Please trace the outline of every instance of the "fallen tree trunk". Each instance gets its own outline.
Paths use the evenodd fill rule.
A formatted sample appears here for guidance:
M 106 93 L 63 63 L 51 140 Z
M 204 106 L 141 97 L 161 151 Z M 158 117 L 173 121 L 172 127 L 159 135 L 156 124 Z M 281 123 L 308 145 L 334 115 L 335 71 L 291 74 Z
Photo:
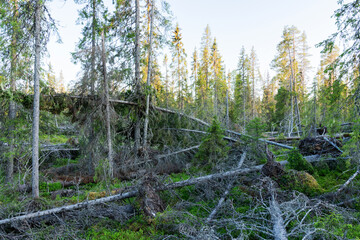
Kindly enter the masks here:
M 234 181 L 231 181 L 228 185 L 226 189 L 226 190 L 223 195 L 220 199 L 217 205 L 212 212 L 211 212 L 206 221 L 209 222 L 212 220 L 222 205 L 225 200 L 227 196 L 230 192 L 233 186 Z M 237 167 L 237 169 L 241 168 L 242 165 L 246 157 L 246 153 L 245 151 L 242 155 Z
M 276 195 L 274 187 L 272 181 L 270 184 L 269 190 L 271 194 L 271 197 L 268 210 L 271 216 L 272 221 L 273 225 L 273 229 L 274 239 L 277 240 L 287 240 L 287 233 L 283 217 L 282 216 L 282 212 L 280 208 L 279 204 L 276 199 Z
M 231 134 L 235 134 L 234 135 L 246 137 L 254 140 L 259 140 L 257 141 L 263 142 L 268 144 L 273 145 L 284 148 L 289 149 L 293 149 L 294 147 L 279 143 L 271 141 L 264 139 L 257 139 L 251 136 L 244 134 L 239 133 L 234 131 L 228 130 L 225 131 Z
M 98 204 L 125 199 L 138 196 L 140 190 L 136 189 L 135 190 L 107 197 L 89 201 L 82 202 L 77 204 L 60 207 L 28 214 L 11 218 L 0 220 L 0 225 L 11 223 L 15 221 L 19 221 L 29 219 L 62 212 L 74 210 Z M 183 181 L 171 183 L 161 187 L 156 188 L 156 191 L 161 191 L 173 189 L 202 183 L 208 181 L 224 178 L 231 177 L 239 175 L 253 172 L 260 171 L 264 165 L 258 165 L 256 166 L 234 170 L 222 173 L 218 173 L 199 177 L 197 178 L 193 178 Z M 311 158 L 311 162 L 319 161 L 319 157 L 317 158 Z M 280 164 L 285 165 L 288 161 L 281 161 Z
M 343 153 L 343 152 L 336 144 L 331 141 L 325 136 L 323 136 L 324 139 L 334 147 L 340 152 Z
M 195 130 L 190 129 L 178 128 L 166 128 L 169 130 L 175 130 L 189 132 L 204 134 L 209 134 L 205 131 Z M 225 136 L 224 135 L 224 139 L 230 141 L 235 142 L 239 142 L 239 140 L 237 139 Z
M 12 223 L 12 222 L 24 220 L 43 216 L 53 214 L 59 213 L 61 212 L 74 210 L 94 205 L 113 201 L 120 200 L 137 196 L 139 192 L 138 193 L 138 189 L 133 191 L 127 192 L 125 193 L 107 197 L 89 201 L 82 202 L 77 204 L 65 206 L 37 212 L 11 218 L 0 220 L 0 225 Z
M 186 152 L 196 149 L 200 147 L 200 145 L 198 145 L 184 149 L 174 152 L 168 154 L 164 154 L 156 156 L 155 158 L 159 159 L 160 158 L 164 158 L 175 155 Z

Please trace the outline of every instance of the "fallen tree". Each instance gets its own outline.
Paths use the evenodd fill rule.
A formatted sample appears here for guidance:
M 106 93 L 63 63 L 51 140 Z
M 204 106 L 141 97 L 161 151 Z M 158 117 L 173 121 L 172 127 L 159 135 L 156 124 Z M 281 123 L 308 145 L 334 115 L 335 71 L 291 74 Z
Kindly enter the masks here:
M 293 149 L 294 147 L 279 143 L 271 141 L 264 139 L 258 139 L 251 136 L 235 132 L 235 131 L 228 130 L 224 130 L 227 132 L 238 136 L 249 138 L 253 140 L 254 140 L 262 142 L 284 148 L 289 149 Z M 198 133 L 203 134 L 207 134 L 207 132 L 198 130 L 186 129 L 182 128 L 176 129 L 178 128 L 167 128 L 170 130 L 176 130 L 190 132 Z M 235 142 L 236 142 L 240 141 L 237 139 L 226 136 L 225 135 L 224 139 Z
M 121 200 L 129 198 L 139 196 L 139 189 L 134 188 L 134 190 L 127 192 L 94 200 L 89 201 L 85 201 L 77 204 L 65 206 L 37 212 L 15 217 L 0 220 L 0 225 L 7 224 L 17 221 L 25 220 L 52 214 L 79 209 L 85 207 L 108 202 Z M 223 178 L 231 177 L 239 175 L 253 172 L 260 171 L 264 165 L 258 165 L 252 167 L 237 169 L 230 171 L 203 176 L 196 178 L 191 178 L 187 180 L 171 183 L 156 188 L 156 191 L 161 191 L 173 189 L 192 185 L 199 184 L 205 182 Z M 308 156 L 309 162 L 315 162 L 320 160 L 320 156 Z M 287 161 L 281 161 L 279 164 L 284 165 L 288 163 Z M 335 158 L 330 160 L 336 160 Z

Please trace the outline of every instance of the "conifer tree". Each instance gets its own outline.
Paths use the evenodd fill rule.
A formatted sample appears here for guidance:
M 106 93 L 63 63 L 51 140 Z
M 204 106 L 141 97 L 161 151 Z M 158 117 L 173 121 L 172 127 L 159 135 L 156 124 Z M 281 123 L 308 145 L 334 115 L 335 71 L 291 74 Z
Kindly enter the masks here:
M 200 63 L 200 67 L 198 75 L 198 78 L 196 82 L 196 104 L 199 110 L 198 113 L 202 118 L 206 118 L 208 113 L 212 113 L 212 93 L 210 92 L 211 68 L 210 70 L 211 64 L 210 52 L 211 50 L 211 44 L 212 40 L 209 26 L 207 26 L 204 34 L 202 38 L 201 56 Z
M 187 71 L 186 55 L 182 40 L 182 35 L 179 26 L 177 25 L 174 31 L 172 39 L 172 63 L 171 65 L 173 70 L 172 75 L 174 79 L 176 90 L 175 89 L 178 108 L 183 110 L 187 94 L 187 76 L 188 72 Z
M 211 85 L 211 92 L 213 92 L 213 97 L 214 113 L 216 117 L 221 111 L 220 112 L 222 106 L 219 106 L 219 104 L 224 104 L 225 102 L 227 88 L 225 75 L 223 70 L 222 61 L 218 48 L 217 43 L 215 38 L 212 45 L 211 50 L 211 68 L 212 72 Z
M 250 110 L 251 98 L 250 99 L 251 88 L 249 80 L 249 73 L 250 69 L 249 60 L 244 47 L 242 47 L 239 58 L 238 65 L 237 73 L 235 77 L 234 96 L 234 102 L 235 100 L 233 115 L 234 122 L 241 125 L 244 132 L 248 116 L 248 111 Z

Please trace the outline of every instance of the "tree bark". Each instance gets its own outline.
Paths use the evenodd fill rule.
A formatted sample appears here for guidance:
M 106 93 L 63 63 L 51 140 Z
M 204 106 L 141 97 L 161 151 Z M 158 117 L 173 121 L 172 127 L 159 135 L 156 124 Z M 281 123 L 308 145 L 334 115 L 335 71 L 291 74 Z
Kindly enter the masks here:
M 33 113 L 32 136 L 32 195 L 35 199 L 39 198 L 39 130 L 40 94 L 39 84 L 40 64 L 40 52 L 41 48 L 40 43 L 40 18 L 42 5 L 41 0 L 36 0 L 35 3 L 35 53 L 34 76 L 34 98 Z
M 274 189 L 271 187 L 273 189 L 270 189 L 271 193 L 271 197 L 269 209 L 269 213 L 270 213 L 273 224 L 273 229 L 274 239 L 277 240 L 287 240 L 287 232 L 285 227 L 284 220 L 282 217 L 282 212 L 277 201 L 275 197 Z
M 110 107 L 109 96 L 109 85 L 107 76 L 106 59 L 106 53 L 105 44 L 104 31 L 101 32 L 102 42 L 102 54 L 103 70 L 104 86 L 105 94 L 106 114 L 106 127 L 107 139 L 108 151 L 109 171 L 110 177 L 112 178 L 114 173 L 113 152 L 112 144 L 111 129 Z
M 146 149 L 148 136 L 149 113 L 150 97 L 150 92 L 151 81 L 152 65 L 151 61 L 152 52 L 153 32 L 154 16 L 155 0 L 151 0 L 151 12 L 149 40 L 148 64 L 147 84 L 146 95 L 146 109 L 144 127 L 143 147 Z
M 135 63 L 135 93 L 138 97 L 141 91 L 140 88 L 140 9 L 139 0 L 135 0 L 135 55 L 134 59 Z M 135 128 L 134 145 L 134 149 L 136 155 L 140 146 L 140 131 L 141 113 L 139 107 L 136 111 L 137 118 L 136 119 Z
M 92 22 L 91 29 L 92 27 L 91 44 L 91 75 L 90 84 L 91 90 L 90 88 L 91 94 L 92 95 L 96 94 L 95 93 L 95 56 L 96 38 L 96 0 L 92 0 L 92 14 L 93 14 L 92 18 Z
M 11 99 L 9 103 L 9 121 L 10 119 L 9 133 L 10 147 L 9 151 L 10 155 L 8 159 L 6 171 L 6 175 L 5 182 L 8 183 L 12 182 L 13 178 L 14 162 L 14 151 L 15 137 L 14 133 L 15 127 L 14 121 L 16 117 L 16 102 Z M 11 55 L 10 78 L 10 91 L 14 94 L 16 90 L 16 78 L 17 56 L 17 35 L 15 27 L 13 27 L 12 39 L 11 46 Z M 19 14 L 17 0 L 14 0 L 13 13 L 15 20 L 13 21 L 17 21 L 18 15 Z

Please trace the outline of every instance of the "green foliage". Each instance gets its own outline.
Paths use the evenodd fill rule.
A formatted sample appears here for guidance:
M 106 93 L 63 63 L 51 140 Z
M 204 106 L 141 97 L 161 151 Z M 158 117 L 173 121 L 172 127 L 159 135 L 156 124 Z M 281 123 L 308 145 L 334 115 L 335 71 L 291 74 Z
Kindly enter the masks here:
M 352 222 L 346 221 L 344 217 L 341 214 L 332 212 L 332 213 L 323 217 L 318 218 L 314 224 L 315 227 L 320 229 L 324 229 L 326 231 L 322 232 L 321 231 L 321 236 L 324 238 L 331 240 L 332 239 L 339 239 L 339 236 L 342 240 L 346 232 L 346 239 L 354 239 L 359 240 L 360 238 L 360 226 L 358 222 Z
M 39 187 L 40 191 L 45 192 L 49 192 L 56 191 L 62 189 L 62 183 L 60 182 L 49 183 L 45 182 L 41 182 L 39 185 Z
M 247 133 L 251 136 L 256 138 L 260 138 L 263 137 L 262 133 L 264 132 L 266 128 L 266 124 L 262 122 L 262 121 L 260 118 L 256 117 L 248 123 L 246 127 Z
M 53 134 L 49 135 L 45 134 L 41 134 L 39 137 L 41 142 L 44 142 L 52 144 L 63 144 L 67 142 L 69 138 L 68 136 L 62 135 Z
M 344 147 L 344 156 L 352 156 L 354 160 L 355 159 L 359 159 L 360 155 L 360 121 L 359 119 L 355 121 L 353 127 L 353 132 L 351 137 L 350 140 L 345 143 L 343 149 Z
M 304 157 L 303 157 L 298 149 L 295 148 L 291 150 L 288 155 L 288 163 L 289 161 L 288 167 L 299 171 L 305 171 L 309 173 L 310 174 L 314 174 L 315 172 L 314 168 L 313 167 L 310 163 L 306 161 Z
M 288 105 L 290 97 L 290 92 L 284 87 L 280 87 L 276 95 L 275 96 L 276 103 L 275 108 L 275 120 L 278 125 L 285 117 L 285 114 L 288 110 Z
M 78 160 L 74 160 L 67 158 L 57 158 L 54 162 L 52 166 L 52 167 L 56 167 L 54 168 L 65 166 L 69 164 L 74 164 L 78 163 Z
M 195 156 L 204 166 L 205 164 L 209 167 L 213 166 L 219 161 L 227 157 L 229 149 L 227 143 L 224 139 L 224 130 L 221 128 L 220 123 L 216 118 L 214 118 L 212 124 L 207 131 L 208 134 L 204 137 L 198 151 Z
M 128 230 L 124 230 L 122 229 L 118 231 L 111 230 L 104 228 L 100 228 L 102 229 L 91 229 L 87 234 L 87 238 L 85 239 L 107 240 L 144 240 L 151 239 L 145 235 L 142 229 L 140 229 L 137 231 Z
M 109 169 L 109 163 L 108 159 L 104 159 L 99 161 L 97 166 L 95 167 L 95 171 L 94 180 L 95 182 L 106 181 L 106 182 L 110 180 L 109 178 L 110 176 L 108 171 Z

